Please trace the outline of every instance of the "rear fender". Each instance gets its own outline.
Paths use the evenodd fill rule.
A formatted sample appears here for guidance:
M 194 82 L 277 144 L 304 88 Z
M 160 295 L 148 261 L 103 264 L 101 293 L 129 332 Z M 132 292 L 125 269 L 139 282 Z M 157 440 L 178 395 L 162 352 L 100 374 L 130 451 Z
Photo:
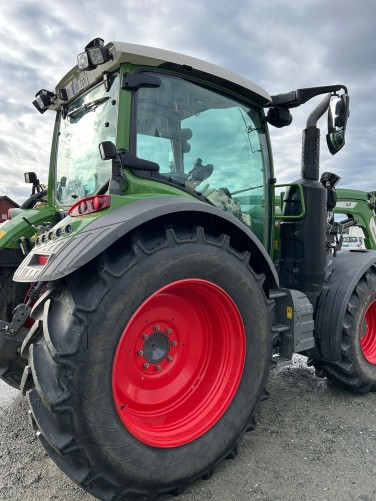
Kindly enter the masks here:
M 163 196 L 143 199 L 121 207 L 95 219 L 80 232 L 68 238 L 57 239 L 35 247 L 22 263 L 14 276 L 14 280 L 20 282 L 53 281 L 67 276 L 91 261 L 101 253 L 121 238 L 135 229 L 151 221 L 164 221 L 168 224 L 171 215 L 185 224 L 202 225 L 208 229 L 212 228 L 217 232 L 228 234 L 235 243 L 244 250 L 249 250 L 251 254 L 251 262 L 256 272 L 265 274 L 270 287 L 278 287 L 278 276 L 270 257 L 260 242 L 248 227 L 234 216 L 206 203 L 195 200 L 178 197 Z M 36 254 L 48 256 L 48 262 L 43 265 L 38 264 Z

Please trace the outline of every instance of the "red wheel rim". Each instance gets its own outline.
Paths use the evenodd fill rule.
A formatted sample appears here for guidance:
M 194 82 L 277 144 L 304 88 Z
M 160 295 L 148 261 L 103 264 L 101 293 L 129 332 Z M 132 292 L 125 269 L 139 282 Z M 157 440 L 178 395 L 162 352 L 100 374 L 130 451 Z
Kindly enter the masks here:
M 119 417 L 127 430 L 142 442 L 156 447 L 174 447 L 193 441 L 209 430 L 223 415 L 236 393 L 244 368 L 246 348 L 244 326 L 239 312 L 234 302 L 224 290 L 210 282 L 198 279 L 185 279 L 167 285 L 150 296 L 137 310 L 122 333 L 114 358 L 112 384 L 114 400 Z
M 361 346 L 363 354 L 367 361 L 373 364 L 376 364 L 376 301 L 373 301 L 369 306 L 364 316 L 361 327 Z

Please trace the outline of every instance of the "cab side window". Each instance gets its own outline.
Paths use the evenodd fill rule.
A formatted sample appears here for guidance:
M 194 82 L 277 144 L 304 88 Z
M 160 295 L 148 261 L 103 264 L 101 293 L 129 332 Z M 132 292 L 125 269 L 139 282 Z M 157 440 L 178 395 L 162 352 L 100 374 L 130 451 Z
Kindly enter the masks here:
M 159 88 L 140 88 L 137 92 L 137 138 L 136 153 L 138 157 L 159 163 L 160 173 L 166 181 L 182 183 L 188 189 L 201 193 L 211 203 L 233 214 L 245 223 L 262 239 L 264 208 L 265 175 L 264 171 L 265 153 L 262 139 L 261 115 L 259 108 L 246 106 L 226 96 L 182 79 L 158 74 L 162 82 Z

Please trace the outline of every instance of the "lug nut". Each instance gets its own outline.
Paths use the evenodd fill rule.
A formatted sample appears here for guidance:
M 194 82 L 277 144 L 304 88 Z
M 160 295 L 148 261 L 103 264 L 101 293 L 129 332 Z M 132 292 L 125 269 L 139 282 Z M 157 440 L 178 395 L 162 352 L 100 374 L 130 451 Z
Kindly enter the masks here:
M 171 362 L 174 360 L 173 355 L 172 357 L 171 355 L 167 357 L 168 361 Z
M 169 334 L 173 331 L 172 330 L 171 328 L 167 328 L 166 331 L 167 334 Z
M 144 363 L 143 366 L 144 369 L 148 369 L 149 367 L 149 363 Z
M 158 325 L 154 325 L 154 330 L 158 332 L 159 330 L 160 332 L 160 326 Z
M 143 351 L 142 350 L 138 350 L 137 353 L 138 356 L 142 356 L 143 355 Z
M 177 346 L 177 342 L 178 341 L 174 340 L 171 342 L 172 346 Z
M 160 365 L 156 365 L 156 371 L 160 371 L 161 370 L 161 366 Z
M 147 340 L 149 336 L 147 334 L 143 334 L 142 337 L 143 340 Z

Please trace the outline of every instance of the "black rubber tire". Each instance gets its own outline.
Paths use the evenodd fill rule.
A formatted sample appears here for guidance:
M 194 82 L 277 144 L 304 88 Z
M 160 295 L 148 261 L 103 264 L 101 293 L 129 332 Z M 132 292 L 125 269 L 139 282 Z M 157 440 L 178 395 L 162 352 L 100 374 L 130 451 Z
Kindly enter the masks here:
M 254 417 L 261 401 L 267 398 L 266 384 L 272 363 L 271 313 L 274 303 L 267 300 L 264 291 L 264 276 L 257 276 L 249 266 L 249 252 L 239 253 L 230 246 L 228 236 L 214 237 L 205 235 L 202 228 L 188 230 L 168 229 L 163 231 L 149 228 L 147 232 L 140 232 L 119 242 L 93 262 L 66 279 L 53 293 L 49 292 L 44 304 L 43 329 L 35 328 L 34 333 L 24 342 L 23 353 L 28 354 L 29 364 L 25 371 L 25 380 L 33 380 L 26 385 L 33 423 L 48 454 L 67 475 L 91 494 L 103 500 L 149 500 L 163 493 L 179 494 L 187 483 L 198 478 L 209 478 L 215 466 L 225 458 L 235 457 L 237 444 L 245 432 L 255 427 Z M 245 367 L 237 390 L 228 408 L 211 429 L 192 442 L 176 447 L 158 448 L 143 443 L 130 434 L 122 424 L 115 409 L 111 384 L 111 369 L 116 348 L 124 328 L 135 311 L 153 292 L 174 281 L 192 277 L 210 281 L 225 290 L 236 304 L 245 326 L 246 346 Z
M 13 387 L 19 389 L 21 380 L 26 363 L 21 357 L 18 350 L 20 349 L 24 335 L 24 330 L 13 337 L 11 335 L 7 341 L 5 338 L 4 332 L 0 332 L 0 378 Z M 13 317 L 13 310 L 18 304 L 22 303 L 29 287 L 29 284 L 22 284 L 11 281 L 16 268 L 14 267 L 0 267 L 0 320 L 10 323 Z
M 338 363 L 318 362 L 314 363 L 317 373 L 328 378 L 333 383 L 337 386 L 363 393 L 372 391 L 376 391 L 376 364 L 370 363 L 365 357 L 361 346 L 362 326 L 366 311 L 371 303 L 376 300 L 376 267 L 370 267 L 359 280 L 348 302 L 343 321 L 341 348 L 341 359 Z

